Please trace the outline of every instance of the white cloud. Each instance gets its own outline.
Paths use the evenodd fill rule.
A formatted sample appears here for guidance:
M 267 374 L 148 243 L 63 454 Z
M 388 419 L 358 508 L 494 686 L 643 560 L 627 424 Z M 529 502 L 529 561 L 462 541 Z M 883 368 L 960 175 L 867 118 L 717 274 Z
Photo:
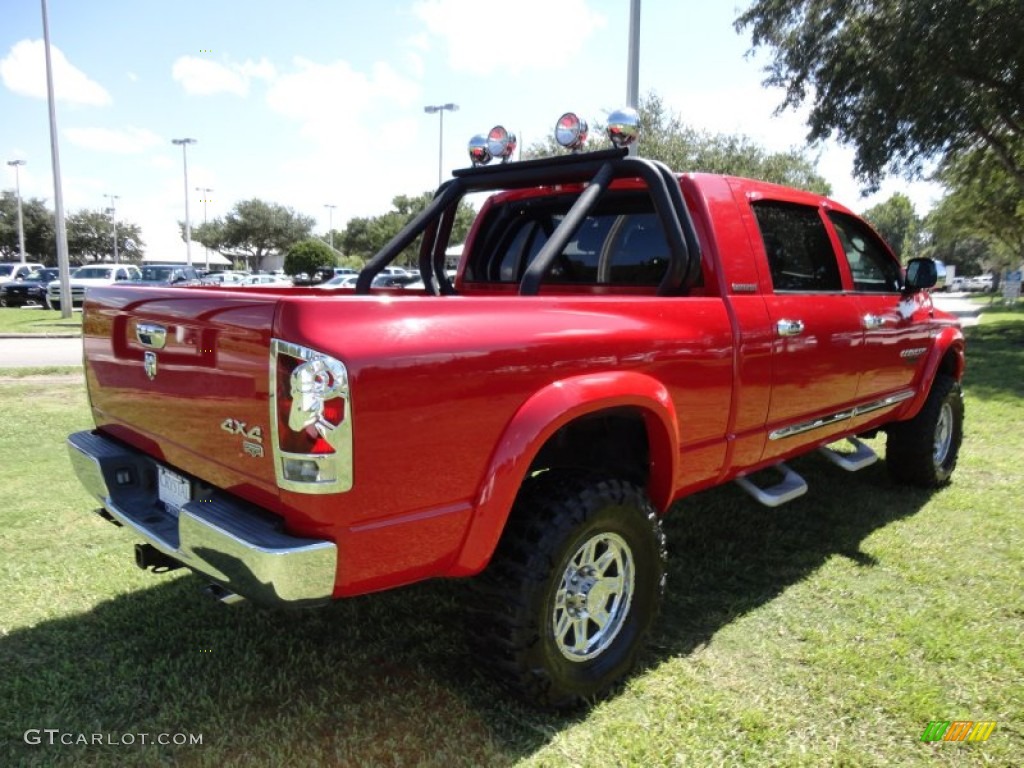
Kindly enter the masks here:
M 347 145 L 377 130 L 368 123 L 369 116 L 376 108 L 394 105 L 406 108 L 415 103 L 421 93 L 417 83 L 401 76 L 387 63 L 377 63 L 369 75 L 354 70 L 345 60 L 322 64 L 297 56 L 294 60 L 295 71 L 277 76 L 272 82 L 267 94 L 267 103 L 273 110 L 302 124 L 301 133 L 305 137 L 328 143 L 343 139 Z
M 210 95 L 220 93 L 231 93 L 241 96 L 247 95 L 251 80 L 256 79 L 272 79 L 276 73 L 273 66 L 265 57 L 256 63 L 248 59 L 242 63 L 228 62 L 222 63 L 203 58 L 191 56 L 181 56 L 172 64 L 172 76 L 175 81 L 179 82 L 187 93 L 195 95 Z
M 496 27 L 481 24 L 481 12 L 501 6 L 487 6 L 473 0 L 422 0 L 413 6 L 413 14 L 423 22 L 431 34 L 442 39 L 447 48 L 449 63 L 453 70 L 485 75 L 498 71 L 517 73 L 532 69 L 539 70 L 556 69 L 571 62 L 581 54 L 587 39 L 594 31 L 607 25 L 606 17 L 590 9 L 586 0 L 519 0 L 496 20 Z
M 65 130 L 65 135 L 72 144 L 95 151 L 123 154 L 136 154 L 163 143 L 163 139 L 152 131 L 133 127 L 128 127 L 123 129 L 91 128 L 70 128 Z
M 42 40 L 22 40 L 15 44 L 7 56 L 0 61 L 0 77 L 6 87 L 15 93 L 35 98 L 47 99 L 44 44 Z M 59 101 L 75 104 L 103 106 L 111 103 L 111 97 L 104 88 L 70 63 L 58 47 L 51 45 L 51 56 L 55 97 Z

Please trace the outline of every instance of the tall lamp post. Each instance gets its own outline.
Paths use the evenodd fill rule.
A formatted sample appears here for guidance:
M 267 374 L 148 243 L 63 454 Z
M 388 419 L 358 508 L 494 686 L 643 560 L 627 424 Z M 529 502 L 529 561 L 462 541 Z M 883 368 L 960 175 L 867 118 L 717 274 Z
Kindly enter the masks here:
M 203 187 L 196 187 L 196 191 L 201 191 L 203 195 L 204 225 L 206 225 L 208 220 L 207 217 L 207 206 L 209 199 L 209 193 L 213 191 L 213 188 Z M 204 243 L 206 261 L 205 266 L 206 271 L 209 272 L 209 249 Z
M 333 211 L 337 206 L 333 204 L 325 204 L 324 207 L 328 209 L 329 213 L 329 244 L 332 250 L 334 250 L 333 241 Z
M 13 160 L 6 163 L 15 168 L 18 223 L 19 245 L 21 263 L 25 264 L 26 260 L 22 208 L 22 203 L 20 193 L 20 178 L 19 167 L 27 163 L 23 160 Z
M 429 105 L 424 107 L 424 112 L 430 114 L 438 113 L 439 117 L 439 146 L 438 169 L 438 186 L 440 186 L 442 178 L 443 154 L 443 115 L 445 111 L 449 111 L 453 112 L 459 110 L 459 105 L 452 103 L 447 103 L 438 105 Z
M 183 155 L 184 181 L 185 205 L 185 230 L 187 266 L 192 267 L 191 244 L 191 230 L 189 212 L 188 171 L 187 168 L 187 145 L 197 143 L 197 140 L 192 138 L 183 138 L 179 139 L 172 139 L 172 143 L 182 147 Z
M 114 264 L 119 264 L 118 247 L 116 221 L 116 201 L 121 196 L 112 194 L 108 194 L 104 196 L 110 199 L 110 206 L 108 210 L 112 217 L 113 239 L 113 260 Z

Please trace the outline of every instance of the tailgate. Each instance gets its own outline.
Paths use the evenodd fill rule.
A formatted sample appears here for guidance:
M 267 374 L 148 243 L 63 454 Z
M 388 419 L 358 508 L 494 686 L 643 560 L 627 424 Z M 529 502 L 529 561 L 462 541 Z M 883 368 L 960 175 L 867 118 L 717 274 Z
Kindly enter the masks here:
M 271 332 L 278 296 L 271 293 L 252 294 L 200 289 L 115 286 L 90 291 L 83 322 L 85 369 L 94 420 L 99 428 L 179 470 L 266 506 L 276 507 L 277 492 L 270 446 L 269 401 L 270 370 L 269 355 Z

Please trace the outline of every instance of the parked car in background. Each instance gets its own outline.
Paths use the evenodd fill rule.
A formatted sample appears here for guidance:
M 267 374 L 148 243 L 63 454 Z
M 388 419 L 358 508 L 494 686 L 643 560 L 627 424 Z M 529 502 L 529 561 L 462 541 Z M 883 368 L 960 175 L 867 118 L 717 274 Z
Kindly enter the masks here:
M 275 274 L 257 274 L 248 276 L 238 283 L 238 287 L 254 287 L 265 286 L 280 287 L 284 286 L 291 287 L 295 284 L 286 277 L 282 277 Z
M 45 306 L 47 284 L 51 281 L 59 278 L 59 270 L 55 268 L 42 268 L 31 272 L 26 278 L 18 280 L 0 284 L 0 307 L 18 307 L 33 304 Z
M 240 284 L 243 280 L 249 277 L 249 273 L 245 272 L 229 270 L 213 272 L 206 275 L 201 278 L 201 283 L 205 285 L 218 286 L 227 286 Z
M 341 288 L 354 288 L 359 275 L 338 275 L 314 287 L 324 290 L 333 290 Z
M 137 279 L 141 274 L 139 268 L 133 265 L 91 265 L 78 268 L 70 277 L 70 283 L 72 306 L 82 306 L 87 289 L 97 286 L 109 285 L 113 283 Z M 52 309 L 61 309 L 60 280 L 54 280 L 47 285 L 46 305 Z
M 994 278 L 990 273 L 986 275 L 975 276 L 967 278 L 964 289 L 973 292 L 989 292 L 993 290 Z
M 132 279 L 132 284 L 157 285 L 193 285 L 200 284 L 200 276 L 194 268 L 186 266 L 166 265 L 146 265 L 141 268 L 140 276 Z
M 4 284 L 26 278 L 33 272 L 45 267 L 40 263 L 4 262 L 0 264 L 0 284 Z

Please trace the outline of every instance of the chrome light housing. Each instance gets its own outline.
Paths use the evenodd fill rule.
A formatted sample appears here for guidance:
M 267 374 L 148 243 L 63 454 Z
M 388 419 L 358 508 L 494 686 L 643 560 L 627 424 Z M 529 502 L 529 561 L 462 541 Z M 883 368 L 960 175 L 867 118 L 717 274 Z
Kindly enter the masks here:
M 468 145 L 468 151 L 473 166 L 485 165 L 491 161 L 492 157 L 488 147 L 488 139 L 482 135 L 478 134 L 471 138 Z
M 517 144 L 517 139 L 515 134 L 510 132 L 501 125 L 497 125 L 490 130 L 487 137 L 487 148 L 489 153 L 492 158 L 500 158 L 503 163 L 507 162 L 515 151 Z
M 556 124 L 555 131 L 555 137 L 558 144 L 574 152 L 579 151 L 585 143 L 588 135 L 588 124 L 573 112 L 567 112 L 560 117 Z
M 628 107 L 613 111 L 608 118 L 607 132 L 610 140 L 615 147 L 625 147 L 635 142 L 639 135 L 639 116 L 637 110 Z

